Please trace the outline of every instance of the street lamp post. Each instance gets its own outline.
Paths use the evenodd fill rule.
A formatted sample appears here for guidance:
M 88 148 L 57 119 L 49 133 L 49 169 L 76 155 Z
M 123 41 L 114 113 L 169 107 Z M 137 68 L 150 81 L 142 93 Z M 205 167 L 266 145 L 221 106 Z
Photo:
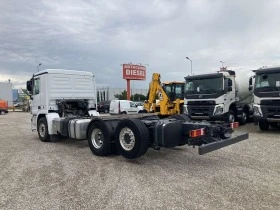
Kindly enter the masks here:
M 224 67 L 223 64 L 226 62 L 220 61 L 222 63 L 222 69 Z
M 191 64 L 191 76 L 192 74 L 192 60 L 188 57 L 185 58 L 189 60 L 190 60 Z

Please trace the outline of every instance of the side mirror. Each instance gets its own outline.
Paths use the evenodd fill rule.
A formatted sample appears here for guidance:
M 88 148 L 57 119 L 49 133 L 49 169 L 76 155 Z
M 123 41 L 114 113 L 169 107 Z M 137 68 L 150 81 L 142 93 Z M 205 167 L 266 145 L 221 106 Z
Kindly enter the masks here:
M 32 92 L 32 88 L 33 90 L 32 85 L 31 79 L 30 81 L 27 81 L 26 86 L 28 91 L 31 92 Z
M 228 89 L 229 92 L 232 91 L 232 86 L 229 86 Z
M 250 90 L 248 91 L 252 91 L 253 87 L 252 89 L 252 85 L 250 85 L 248 89 Z

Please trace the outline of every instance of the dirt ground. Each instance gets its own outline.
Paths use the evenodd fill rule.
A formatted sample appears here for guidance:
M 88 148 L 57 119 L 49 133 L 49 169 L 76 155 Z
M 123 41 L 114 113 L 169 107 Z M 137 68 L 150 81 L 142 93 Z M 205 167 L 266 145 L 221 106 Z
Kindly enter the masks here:
M 117 155 L 106 157 L 97 157 L 92 154 L 86 141 L 78 141 L 67 139 L 56 142 L 44 143 L 39 140 L 36 132 L 31 132 L 30 120 L 31 116 L 29 113 L 11 112 L 6 115 L 0 115 L 0 209 L 212 209 L 280 209 L 280 130 L 271 130 L 267 132 L 261 132 L 257 126 L 250 124 L 240 127 L 238 131 L 246 131 L 250 133 L 250 139 L 205 155 L 199 156 L 196 148 L 185 146 L 172 149 L 162 149 L 158 151 L 151 149 L 143 156 L 135 160 L 129 160 Z

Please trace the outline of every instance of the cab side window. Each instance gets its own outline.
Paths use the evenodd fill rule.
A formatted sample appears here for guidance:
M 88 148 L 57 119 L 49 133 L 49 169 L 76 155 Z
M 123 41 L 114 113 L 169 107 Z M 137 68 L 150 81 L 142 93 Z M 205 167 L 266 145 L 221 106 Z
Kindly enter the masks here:
M 41 93 L 40 92 L 40 79 L 38 78 L 34 80 L 34 95 Z

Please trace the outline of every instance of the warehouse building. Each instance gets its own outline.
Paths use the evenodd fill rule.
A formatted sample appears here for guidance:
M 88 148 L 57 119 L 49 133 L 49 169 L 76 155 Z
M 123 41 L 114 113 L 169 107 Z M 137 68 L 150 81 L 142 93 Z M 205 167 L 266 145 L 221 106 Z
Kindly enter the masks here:
M 13 106 L 13 98 L 12 83 L 8 82 L 0 82 L 0 100 L 4 100 L 8 102 L 8 106 Z

